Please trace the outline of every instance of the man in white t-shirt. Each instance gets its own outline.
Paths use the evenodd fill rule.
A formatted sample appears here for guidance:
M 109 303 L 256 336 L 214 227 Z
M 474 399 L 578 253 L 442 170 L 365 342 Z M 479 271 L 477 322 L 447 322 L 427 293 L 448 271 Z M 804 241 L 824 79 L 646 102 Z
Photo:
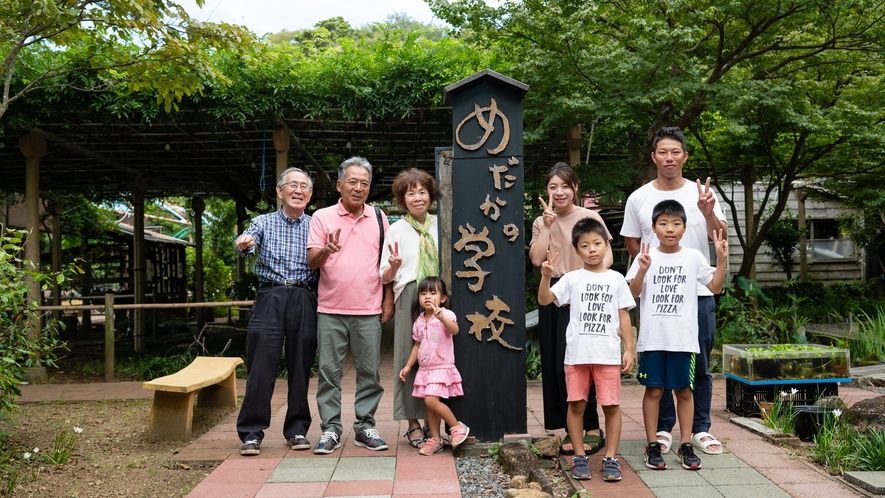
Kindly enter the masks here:
M 649 243 L 656 247 L 659 243 L 653 232 L 652 210 L 659 202 L 669 199 L 676 200 L 684 206 L 687 215 L 686 232 L 680 244 L 700 251 L 709 263 L 710 257 L 708 240 L 712 240 L 714 231 L 721 230 L 727 234 L 727 224 L 719 203 L 710 188 L 710 178 L 703 186 L 698 179 L 694 184 L 683 177 L 683 167 L 688 157 L 684 135 L 678 127 L 665 127 L 658 132 L 653 143 L 652 159 L 657 168 L 657 178 L 636 190 L 627 200 L 621 234 L 624 238 L 629 253 L 635 258 L 640 250 L 640 243 Z M 722 454 L 722 444 L 708 432 L 711 425 L 710 410 L 712 399 L 712 376 L 709 371 L 709 359 L 715 337 L 715 300 L 711 292 L 704 286 L 698 286 L 698 338 L 700 353 L 697 357 L 694 397 L 694 418 L 692 426 L 692 443 L 707 454 Z M 661 400 L 658 423 L 658 437 L 664 453 L 669 451 L 672 441 L 671 431 L 676 422 L 676 413 L 672 395 L 666 391 Z M 716 264 L 728 264 L 724 260 Z

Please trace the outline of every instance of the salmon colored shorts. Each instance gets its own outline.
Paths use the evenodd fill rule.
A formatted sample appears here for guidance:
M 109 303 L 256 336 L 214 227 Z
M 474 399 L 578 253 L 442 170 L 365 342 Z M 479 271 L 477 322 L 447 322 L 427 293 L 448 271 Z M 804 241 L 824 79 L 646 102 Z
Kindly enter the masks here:
M 567 394 L 567 401 L 571 402 L 581 400 L 588 401 L 588 393 L 591 385 L 596 384 L 596 397 L 598 405 L 605 406 L 614 406 L 620 404 L 621 370 L 621 365 L 579 364 L 581 365 L 564 365 Z

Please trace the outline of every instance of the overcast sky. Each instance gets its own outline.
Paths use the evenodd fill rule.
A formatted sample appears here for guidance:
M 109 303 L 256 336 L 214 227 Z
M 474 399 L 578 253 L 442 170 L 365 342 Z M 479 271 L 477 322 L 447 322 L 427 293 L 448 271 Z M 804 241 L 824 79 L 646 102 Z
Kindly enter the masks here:
M 319 21 L 340 15 L 354 27 L 369 23 L 382 21 L 394 13 L 403 13 L 420 22 L 442 25 L 442 21 L 433 17 L 431 10 L 423 0 L 206 0 L 203 9 L 197 8 L 195 0 L 178 0 L 191 17 L 204 21 L 224 22 L 245 25 L 259 36 L 269 33 L 274 33 L 283 29 L 294 30 L 312 27 Z M 485 0 L 490 4 L 497 5 L 499 0 Z

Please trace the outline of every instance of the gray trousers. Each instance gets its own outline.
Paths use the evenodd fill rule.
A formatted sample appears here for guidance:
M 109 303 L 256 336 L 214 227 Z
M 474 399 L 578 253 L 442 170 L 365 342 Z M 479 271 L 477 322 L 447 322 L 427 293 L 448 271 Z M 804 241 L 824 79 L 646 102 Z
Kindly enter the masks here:
M 415 377 L 419 366 L 415 364 L 403 383 L 399 378 L 399 372 L 406 365 L 412 349 L 415 342 L 412 337 L 413 322 L 411 318 L 411 310 L 413 302 L 417 299 L 417 286 L 414 281 L 405 286 L 395 304 L 394 339 L 394 420 L 426 419 L 426 406 L 423 399 L 412 396 Z
M 354 412 L 356 418 L 353 427 L 356 432 L 376 427 L 374 416 L 384 391 L 381 385 L 379 372 L 381 328 L 380 315 L 345 315 L 318 313 L 317 326 L 319 365 L 317 391 L 317 402 L 319 414 L 322 420 L 321 427 L 324 432 L 332 431 L 342 435 L 343 429 L 341 417 L 341 381 L 348 345 L 352 353 L 353 365 L 357 375 Z

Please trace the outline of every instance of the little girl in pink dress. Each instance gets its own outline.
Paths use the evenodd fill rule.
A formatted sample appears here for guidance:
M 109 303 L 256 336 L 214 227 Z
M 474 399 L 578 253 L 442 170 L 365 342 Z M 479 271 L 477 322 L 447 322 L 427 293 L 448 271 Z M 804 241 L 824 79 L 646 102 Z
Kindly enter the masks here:
M 439 399 L 463 395 L 461 383 L 462 379 L 454 363 L 453 336 L 459 332 L 455 313 L 441 306 L 448 301 L 445 283 L 438 277 L 427 277 L 418 284 L 418 298 L 413 306 L 413 316 L 415 320 L 413 327 L 413 338 L 415 342 L 408 361 L 398 375 L 403 382 L 413 366 L 417 362 L 419 367 L 414 384 L 413 396 L 424 398 L 427 411 L 427 423 L 430 435 L 420 450 L 421 455 L 432 455 L 443 449 L 440 433 L 440 421 L 444 420 L 450 427 L 451 443 L 454 448 L 464 442 L 469 434 L 469 427 L 458 421 L 449 407 Z

